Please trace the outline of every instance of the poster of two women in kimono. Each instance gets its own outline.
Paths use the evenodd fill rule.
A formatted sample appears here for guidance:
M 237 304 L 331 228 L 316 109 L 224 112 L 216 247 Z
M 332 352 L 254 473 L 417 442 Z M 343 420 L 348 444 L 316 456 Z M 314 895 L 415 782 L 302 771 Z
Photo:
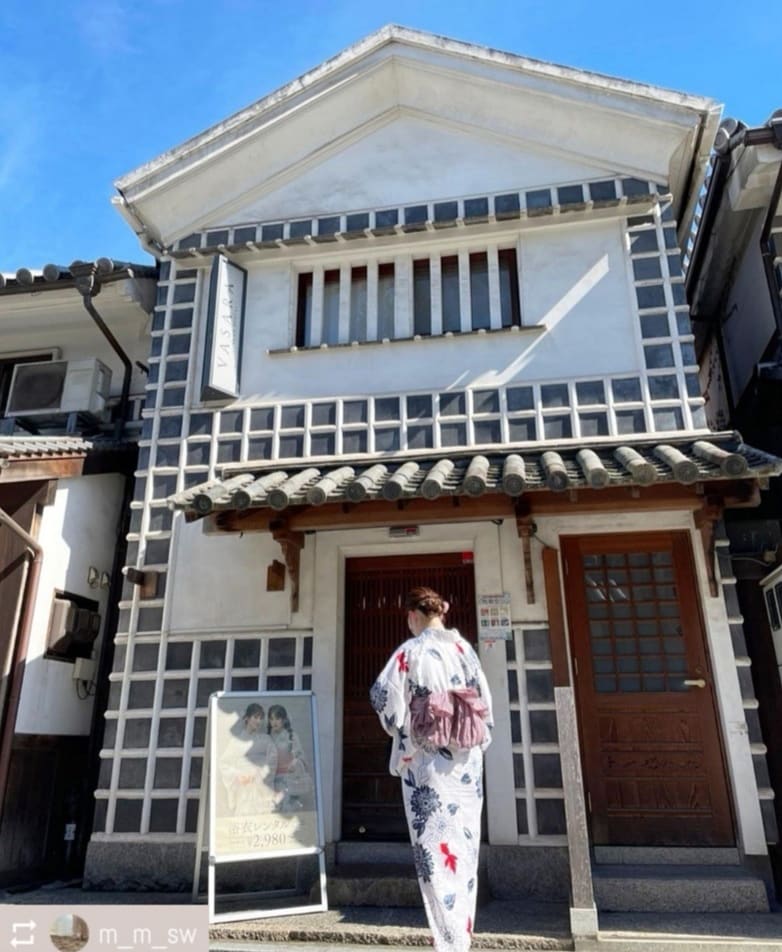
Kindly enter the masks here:
M 318 796 L 313 698 L 311 694 L 298 692 L 240 693 L 213 695 L 210 708 L 211 816 L 212 827 L 211 848 L 215 856 L 237 858 L 314 850 L 322 845 L 319 833 Z

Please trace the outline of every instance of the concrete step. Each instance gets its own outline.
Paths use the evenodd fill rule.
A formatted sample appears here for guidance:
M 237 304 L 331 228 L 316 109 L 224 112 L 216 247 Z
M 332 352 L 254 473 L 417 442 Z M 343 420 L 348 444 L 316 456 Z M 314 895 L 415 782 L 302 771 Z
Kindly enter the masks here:
M 744 913 L 769 911 L 768 898 L 764 882 L 739 866 L 623 865 L 595 865 L 592 870 L 596 905 L 600 912 L 670 912 L 693 913 L 726 912 Z
M 420 891 L 413 866 L 389 864 L 356 864 L 339 864 L 333 867 L 328 874 L 327 889 L 329 906 L 352 907 L 360 906 L 414 908 L 422 906 Z
M 382 864 L 407 865 L 413 870 L 413 852 L 409 841 L 403 842 L 357 842 L 343 841 L 335 844 L 335 864 Z
M 693 866 L 740 865 L 739 851 L 734 847 L 723 848 L 701 847 L 639 847 L 617 846 L 595 846 L 593 850 L 595 863 L 602 865 L 684 865 Z

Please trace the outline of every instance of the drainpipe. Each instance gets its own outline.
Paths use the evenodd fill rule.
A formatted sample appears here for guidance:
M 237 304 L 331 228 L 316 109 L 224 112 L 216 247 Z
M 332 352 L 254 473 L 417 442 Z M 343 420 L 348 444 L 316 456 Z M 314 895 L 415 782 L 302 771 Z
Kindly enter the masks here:
M 32 555 L 26 580 L 23 607 L 16 633 L 11 675 L 11 682 L 3 714 L 2 736 L 0 736 L 0 819 L 4 808 L 13 740 L 21 693 L 22 684 L 43 557 L 43 549 L 35 539 L 4 511 L 0 508 L 0 525 L 8 528 L 24 542 L 28 554 Z
M 115 436 L 119 438 L 126 423 L 131 379 L 133 367 L 130 359 L 92 303 L 92 299 L 101 291 L 101 274 L 111 273 L 114 269 L 114 264 L 110 259 L 101 258 L 93 263 L 75 261 L 70 266 L 70 270 L 74 277 L 76 287 L 82 296 L 84 306 L 101 332 L 123 364 L 124 374 L 118 414 L 118 418 L 115 422 Z
M 722 380 L 728 409 L 729 421 L 735 420 L 735 403 L 733 397 L 733 389 L 729 374 L 727 371 L 728 365 L 728 361 L 722 325 L 718 320 L 714 326 L 714 331 L 717 343 L 720 365 L 723 371 L 722 376 Z

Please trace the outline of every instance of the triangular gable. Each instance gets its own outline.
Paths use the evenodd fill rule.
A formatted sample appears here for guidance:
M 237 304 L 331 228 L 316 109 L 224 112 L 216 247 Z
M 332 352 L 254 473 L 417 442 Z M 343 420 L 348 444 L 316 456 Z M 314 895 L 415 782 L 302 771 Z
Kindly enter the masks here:
M 292 168 L 225 207 L 216 209 L 212 218 L 199 224 L 203 228 L 315 216 L 409 204 L 431 200 L 444 201 L 464 195 L 480 195 L 615 177 L 619 170 L 593 166 L 572 156 L 447 125 L 422 117 L 394 113 L 386 123 L 380 124 L 357 140 L 351 136 L 346 143 L 328 149 L 325 155 Z
M 703 166 L 720 112 L 715 102 L 557 66 L 395 27 L 387 27 L 294 82 L 118 181 L 122 197 L 116 201 L 130 222 L 153 243 L 165 245 L 175 238 L 238 211 L 246 197 L 267 192 L 280 177 L 320 159 L 328 163 L 330 150 L 352 138 L 367 139 L 369 150 L 375 133 L 386 126 L 392 112 L 471 129 L 475 136 L 524 143 L 534 152 L 547 149 L 571 162 L 602 168 L 632 169 L 639 178 L 671 182 L 675 195 L 690 181 L 694 165 Z M 440 144 L 444 146 L 448 135 L 440 133 Z

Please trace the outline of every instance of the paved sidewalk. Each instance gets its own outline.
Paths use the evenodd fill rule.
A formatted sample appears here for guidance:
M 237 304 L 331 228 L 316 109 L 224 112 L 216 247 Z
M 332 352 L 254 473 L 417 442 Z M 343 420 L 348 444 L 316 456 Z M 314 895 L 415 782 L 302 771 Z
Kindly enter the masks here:
M 251 940 L 279 944 L 303 941 L 350 945 L 407 948 L 432 948 L 423 908 L 349 907 L 326 912 L 213 925 L 210 931 L 210 948 L 220 950 L 232 948 L 230 942 Z M 573 950 L 573 942 L 569 932 L 567 907 L 557 904 L 538 903 L 533 905 L 510 902 L 493 901 L 479 907 L 472 948 L 483 950 Z
M 500 901 L 493 900 L 479 907 L 473 948 L 485 952 L 505 950 L 574 950 L 578 952 L 764 952 L 782 952 L 782 911 L 750 914 L 658 914 L 601 913 L 599 940 L 573 942 L 569 929 L 568 909 L 565 904 Z M 329 952 L 375 946 L 389 952 L 431 947 L 423 909 L 400 908 L 352 907 L 292 916 L 280 916 L 215 924 L 209 929 L 209 952 Z M 0 892 L 0 903 L 26 905 L 188 905 L 190 893 L 118 892 L 85 891 L 72 884 L 55 884 L 26 892 Z
M 576 952 L 624 952 L 631 949 L 640 952 L 782 952 L 782 911 L 767 913 L 717 913 L 699 914 L 665 913 L 601 913 L 599 917 L 599 938 L 597 942 L 576 942 Z

